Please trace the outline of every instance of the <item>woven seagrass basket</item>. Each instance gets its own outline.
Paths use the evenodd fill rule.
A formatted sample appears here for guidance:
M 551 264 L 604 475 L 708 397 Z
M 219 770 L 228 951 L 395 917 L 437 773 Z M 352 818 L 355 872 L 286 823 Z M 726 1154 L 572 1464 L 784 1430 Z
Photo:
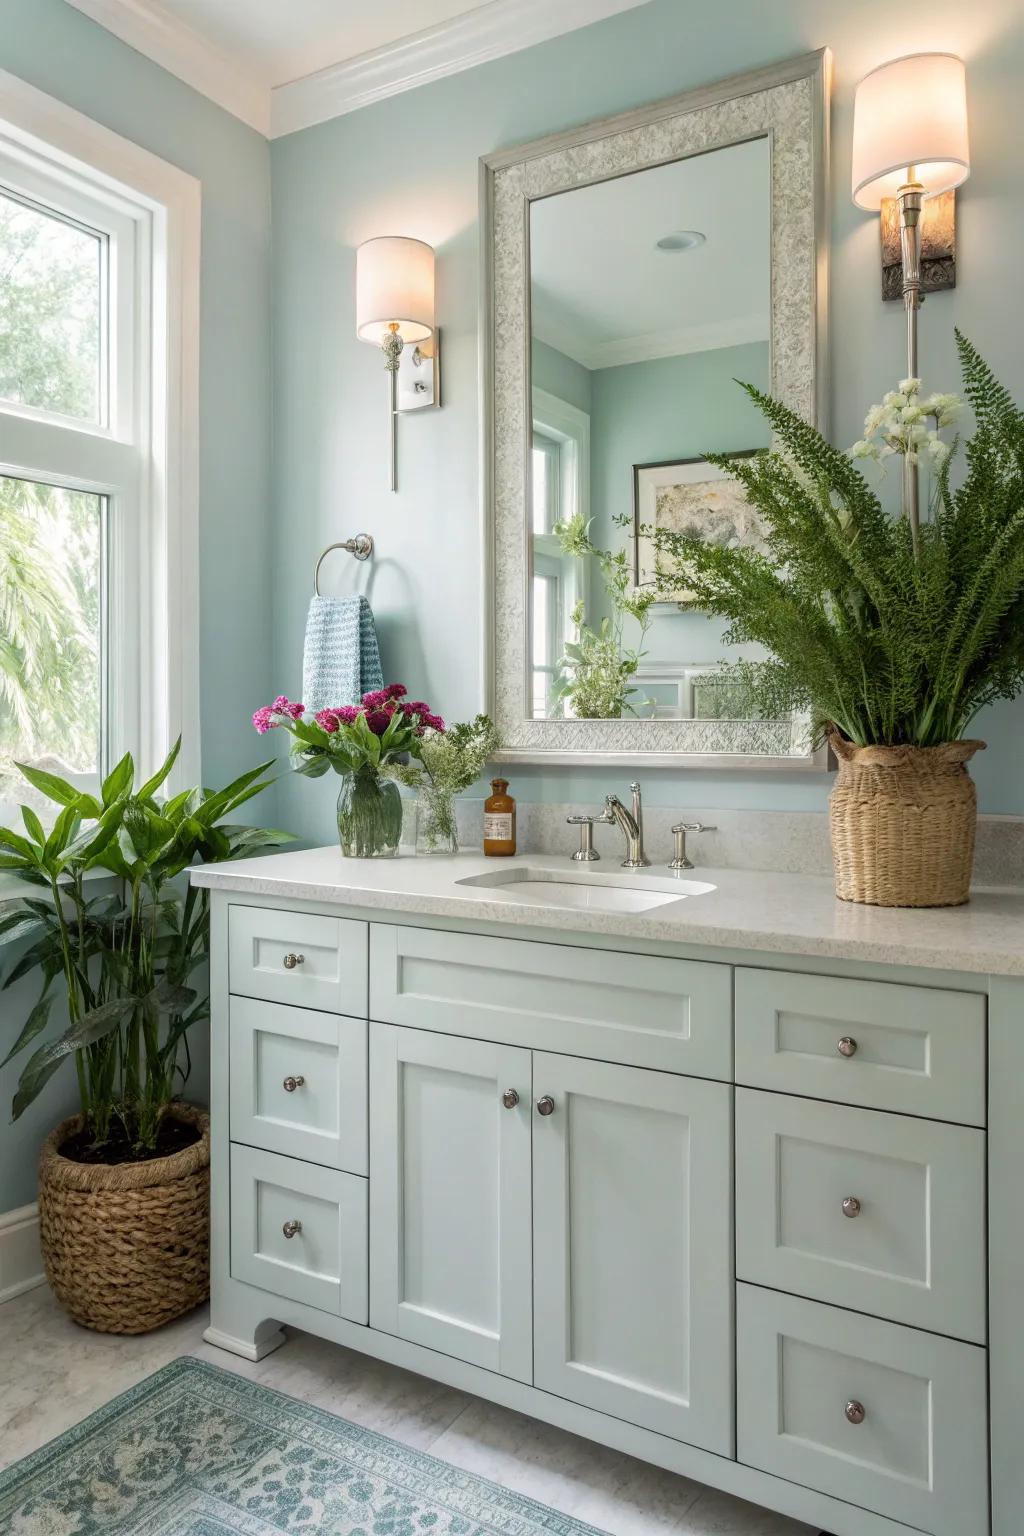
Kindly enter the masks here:
M 960 905 L 969 900 L 977 815 L 975 788 L 965 764 L 986 743 L 975 740 L 963 740 L 932 747 L 880 746 L 856 747 L 834 730 L 829 739 L 838 760 L 838 775 L 830 797 L 830 822 L 837 897 L 848 901 L 888 907 L 932 907 Z
M 209 1294 L 209 1116 L 190 1105 L 175 1105 L 173 1118 L 196 1126 L 201 1132 L 198 1142 L 166 1157 L 115 1166 L 78 1163 L 60 1155 L 58 1148 L 83 1125 L 81 1117 L 71 1117 L 56 1127 L 42 1147 L 39 1166 L 39 1204 L 40 1234 L 46 1276 L 57 1298 L 77 1322 L 100 1333 L 137 1334 L 155 1329 L 198 1306 Z

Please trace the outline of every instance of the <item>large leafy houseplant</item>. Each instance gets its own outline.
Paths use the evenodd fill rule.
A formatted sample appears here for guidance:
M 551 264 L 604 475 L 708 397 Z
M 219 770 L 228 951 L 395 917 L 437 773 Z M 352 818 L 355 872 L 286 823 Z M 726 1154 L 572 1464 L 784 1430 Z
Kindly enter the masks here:
M 1024 683 L 1024 416 L 969 341 L 956 332 L 965 392 L 976 426 L 965 446 L 966 472 L 955 486 L 951 474 L 953 452 L 940 433 L 955 417 L 960 402 L 948 395 L 922 396 L 919 379 L 906 379 L 868 414 L 864 438 L 845 454 L 784 406 L 751 387 L 746 390 L 772 424 L 778 446 L 748 461 L 709 456 L 741 481 L 766 526 L 767 553 L 720 547 L 661 530 L 653 534 L 666 587 L 685 579 L 703 609 L 730 619 L 727 640 L 760 642 L 770 653 L 765 663 L 736 664 L 766 713 L 807 710 L 817 739 L 827 734 L 840 764 L 829 807 L 837 893 L 841 898 L 887 906 L 949 906 L 968 901 L 976 825 L 976 793 L 965 763 L 984 743 L 963 739 L 971 721 L 987 703 L 1016 696 Z M 910 504 L 893 517 L 856 462 L 894 458 L 931 468 L 930 515 L 917 527 Z
M 22 807 L 23 831 L 0 826 L 0 868 L 47 892 L 43 899 L 21 898 L 0 922 L 0 945 L 13 955 L 2 980 L 5 988 L 32 972 L 41 978 L 40 994 L 5 1056 L 4 1063 L 34 1047 L 23 1069 L 12 1105 L 18 1118 L 67 1060 L 74 1059 L 84 1127 L 77 1150 L 89 1161 L 139 1160 L 159 1154 L 162 1127 L 189 1069 L 188 1030 L 208 1015 L 209 999 L 201 973 L 209 952 L 209 893 L 180 880 L 194 860 L 229 860 L 288 840 L 287 833 L 238 825 L 229 819 L 241 805 L 267 787 L 267 762 L 245 773 L 219 791 L 191 789 L 165 799 L 159 793 L 178 755 L 179 741 L 155 775 L 136 786 L 133 759 L 126 755 L 104 780 L 98 799 L 51 773 L 19 764 L 26 781 L 61 808 L 48 832 L 32 808 Z M 66 995 L 70 1023 L 60 1034 L 39 1045 L 59 995 Z M 90 895 L 94 874 L 114 876 L 118 890 Z

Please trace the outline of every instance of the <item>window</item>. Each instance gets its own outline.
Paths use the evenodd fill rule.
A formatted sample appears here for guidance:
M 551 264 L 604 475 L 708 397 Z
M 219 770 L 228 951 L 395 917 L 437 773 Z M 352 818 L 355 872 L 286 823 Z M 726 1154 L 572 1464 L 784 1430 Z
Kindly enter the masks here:
M 92 790 L 125 750 L 149 773 L 181 731 L 186 739 L 180 778 L 197 772 L 195 453 L 197 389 L 198 186 L 192 179 L 9 75 L 0 74 L 3 105 L 0 123 L 0 820 L 27 791 L 14 763 L 38 763 Z
M 589 517 L 589 415 L 535 387 L 533 391 L 534 420 L 530 463 L 532 644 L 531 693 L 528 705 L 532 718 L 547 718 L 556 707 L 551 694 L 566 642 L 572 638 L 572 611 L 577 602 L 587 600 L 585 563 L 563 553 L 554 530 L 557 523 L 578 514 Z

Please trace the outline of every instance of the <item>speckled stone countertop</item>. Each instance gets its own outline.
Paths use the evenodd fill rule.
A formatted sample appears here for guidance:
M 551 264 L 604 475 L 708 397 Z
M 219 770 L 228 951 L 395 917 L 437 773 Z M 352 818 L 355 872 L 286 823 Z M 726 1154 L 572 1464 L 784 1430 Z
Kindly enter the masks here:
M 513 859 L 485 859 L 480 853 L 373 860 L 344 859 L 336 846 L 193 868 L 193 882 L 217 890 L 284 900 L 302 900 L 379 912 L 388 918 L 406 915 L 439 916 L 472 924 L 490 922 L 557 931 L 796 955 L 817 956 L 987 974 L 1024 975 L 1024 889 L 980 887 L 965 907 L 896 911 L 837 901 L 830 877 L 732 869 L 694 869 L 687 879 L 714 887 L 699 894 L 681 895 L 686 885 L 656 870 L 639 874 L 622 870 L 610 860 L 581 868 L 560 856 L 527 854 Z M 541 880 L 616 887 L 677 898 L 639 913 L 557 905 L 558 892 L 547 902 L 505 889 L 462 883 L 482 876 L 514 881 L 529 869 Z

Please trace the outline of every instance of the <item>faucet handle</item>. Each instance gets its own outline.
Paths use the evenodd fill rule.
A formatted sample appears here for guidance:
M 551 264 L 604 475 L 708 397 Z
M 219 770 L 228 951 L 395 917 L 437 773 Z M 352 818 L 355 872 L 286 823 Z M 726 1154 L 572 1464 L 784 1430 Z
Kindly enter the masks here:
M 566 817 L 567 824 L 580 827 L 581 840 L 579 849 L 570 856 L 574 862 L 594 862 L 600 860 L 600 855 L 593 847 L 593 826 L 596 821 L 602 821 L 611 820 L 607 812 L 604 816 L 596 817 L 587 814 L 571 815 Z
M 674 839 L 674 856 L 667 867 L 675 873 L 693 869 L 694 865 L 688 857 L 686 850 L 686 835 L 688 831 L 698 832 L 718 830 L 717 828 L 698 822 L 694 823 L 680 822 L 671 828 Z

